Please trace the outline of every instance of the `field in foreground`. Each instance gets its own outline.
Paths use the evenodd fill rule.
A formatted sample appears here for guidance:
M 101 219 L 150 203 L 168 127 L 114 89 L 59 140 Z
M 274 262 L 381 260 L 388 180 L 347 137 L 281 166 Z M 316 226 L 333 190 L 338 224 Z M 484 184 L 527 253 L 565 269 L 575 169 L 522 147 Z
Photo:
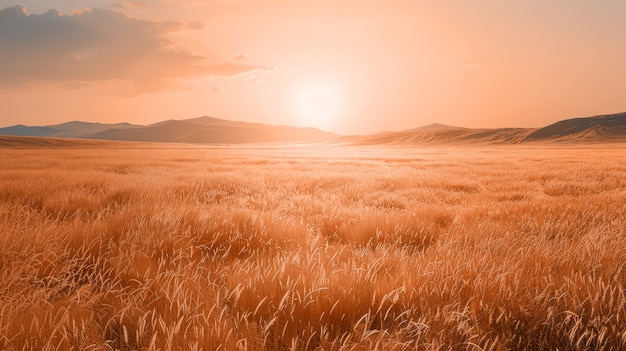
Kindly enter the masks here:
M 151 149 L 3 149 L 0 157 L 0 350 L 581 350 L 624 350 L 626 343 L 626 154 L 620 146 L 585 148 L 515 147 L 480 148 L 376 149 L 340 147 Z

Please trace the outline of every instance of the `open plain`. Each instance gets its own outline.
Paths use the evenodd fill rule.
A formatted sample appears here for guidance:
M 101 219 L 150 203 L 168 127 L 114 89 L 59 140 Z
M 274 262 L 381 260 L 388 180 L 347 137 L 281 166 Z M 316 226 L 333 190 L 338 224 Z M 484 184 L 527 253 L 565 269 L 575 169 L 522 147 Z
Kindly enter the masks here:
M 68 148 L 3 148 L 0 157 L 0 349 L 9 350 L 593 350 L 622 350 L 626 348 L 626 155 L 623 145 L 573 145 L 406 147 L 357 147 L 321 145 L 226 147 L 178 146 L 144 147 L 78 145 Z

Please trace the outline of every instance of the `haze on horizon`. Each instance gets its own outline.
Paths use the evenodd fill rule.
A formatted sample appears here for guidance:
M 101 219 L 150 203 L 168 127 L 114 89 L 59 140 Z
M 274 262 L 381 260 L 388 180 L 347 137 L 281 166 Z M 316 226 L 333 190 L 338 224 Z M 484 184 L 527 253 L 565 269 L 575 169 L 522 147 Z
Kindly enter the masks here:
M 207 115 L 219 118 L 271 124 L 310 126 L 338 133 L 370 133 L 386 130 L 403 130 L 435 122 L 468 127 L 538 127 L 566 118 L 626 111 L 623 84 L 626 79 L 626 2 L 618 0 L 595 2 L 579 0 L 531 1 L 480 0 L 469 2 L 441 1 L 310 1 L 174 0 L 140 1 L 0 0 L 0 127 L 16 124 L 43 125 L 78 120 L 109 123 L 124 122 L 147 124 L 168 119 L 182 119 Z

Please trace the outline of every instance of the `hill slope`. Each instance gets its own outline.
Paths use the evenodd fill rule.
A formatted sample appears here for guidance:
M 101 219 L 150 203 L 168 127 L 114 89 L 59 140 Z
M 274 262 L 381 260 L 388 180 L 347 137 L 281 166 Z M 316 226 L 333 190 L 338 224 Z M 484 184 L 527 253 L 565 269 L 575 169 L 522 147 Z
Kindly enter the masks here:
M 18 125 L 2 128 L 0 128 L 0 135 L 27 136 L 55 137 L 60 138 L 88 138 L 92 135 L 112 128 L 130 128 L 135 126 L 128 123 L 109 124 L 95 123 L 76 121 L 72 121 L 60 124 L 44 126 L 30 126 Z
M 390 132 L 367 136 L 348 137 L 342 138 L 342 141 L 354 145 L 374 145 L 381 144 L 402 145 L 425 144 L 474 144 L 478 143 L 497 144 L 517 144 L 522 142 L 534 129 L 516 128 L 484 129 L 450 128 L 432 131 L 419 131 L 420 128 L 399 132 Z
M 549 141 L 572 142 L 595 142 L 618 141 L 626 141 L 626 112 L 617 114 L 594 116 L 595 117 L 577 118 L 563 120 L 537 130 L 527 136 L 524 141 Z
M 437 123 L 432 124 L 416 128 L 406 130 L 403 132 L 439 132 L 443 131 L 460 130 L 467 130 L 467 128 L 446 125 Z
M 514 144 L 538 142 L 575 143 L 587 143 L 626 142 L 626 112 L 616 114 L 563 120 L 542 128 L 510 128 L 488 129 L 473 129 L 436 124 L 429 125 L 399 132 L 386 132 L 373 135 L 340 137 L 341 142 L 354 145 L 376 145 L 380 144 L 397 145 L 434 144 Z
M 310 142 L 325 141 L 355 145 L 381 145 L 458 144 L 513 144 L 539 142 L 582 143 L 626 142 L 626 113 L 563 120 L 542 128 L 520 128 L 474 129 L 435 124 L 397 132 L 386 132 L 377 134 L 360 136 L 339 136 L 313 128 L 304 128 L 285 126 L 272 126 L 264 124 L 225 120 L 206 116 L 182 120 L 168 120 L 149 125 L 132 125 L 127 123 L 107 124 L 74 121 L 50 126 L 29 126 L 17 125 L 0 129 L 0 135 L 49 137 L 54 138 L 73 138 L 127 141 L 221 144 L 284 142 Z
M 320 141 L 335 138 L 337 135 L 312 128 L 303 128 L 284 126 L 273 126 L 261 124 L 231 121 L 204 116 L 185 120 L 168 120 L 145 126 L 125 123 L 111 124 L 92 123 L 75 121 L 56 125 L 31 127 L 19 125 L 4 128 L 0 128 L 0 135 L 52 137 L 57 138 L 75 138 L 128 141 L 163 142 L 194 143 L 253 143 L 276 142 L 297 142 Z
M 56 138 L 33 136 L 10 136 L 0 135 L 0 148 L 15 148 L 20 149 L 43 148 L 76 148 L 80 149 L 89 148 L 114 148 L 137 147 L 136 143 L 113 141 L 81 139 L 67 138 Z

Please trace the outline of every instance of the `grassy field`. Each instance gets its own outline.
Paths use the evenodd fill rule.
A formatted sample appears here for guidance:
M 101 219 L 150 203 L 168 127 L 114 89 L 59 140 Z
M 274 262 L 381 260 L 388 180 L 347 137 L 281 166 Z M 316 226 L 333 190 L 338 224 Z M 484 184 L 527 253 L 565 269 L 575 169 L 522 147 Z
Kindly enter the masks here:
M 558 350 L 626 350 L 626 153 L 622 145 L 605 147 L 470 147 L 384 149 L 322 146 L 318 147 L 114 149 L 1 149 L 0 158 L 0 350 Z

